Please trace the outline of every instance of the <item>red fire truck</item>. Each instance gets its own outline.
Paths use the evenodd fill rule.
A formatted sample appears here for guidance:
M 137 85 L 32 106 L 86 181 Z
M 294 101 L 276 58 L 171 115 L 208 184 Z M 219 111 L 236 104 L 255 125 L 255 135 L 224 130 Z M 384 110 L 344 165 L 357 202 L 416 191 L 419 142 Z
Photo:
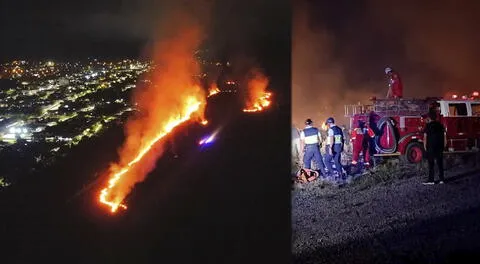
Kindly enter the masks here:
M 455 95 L 450 98 L 400 99 L 380 99 L 372 98 L 372 104 L 366 105 L 345 105 L 345 116 L 350 119 L 350 128 L 354 128 L 360 119 L 365 122 L 375 131 L 376 135 L 373 141 L 375 156 L 399 156 L 411 163 L 419 163 L 423 158 L 424 153 L 423 142 L 423 131 L 426 121 L 425 117 L 430 109 L 437 110 L 440 122 L 445 126 L 447 134 L 447 148 L 446 153 L 461 153 L 478 151 L 480 147 L 480 100 L 478 92 L 474 92 L 471 96 L 465 96 L 459 97 Z

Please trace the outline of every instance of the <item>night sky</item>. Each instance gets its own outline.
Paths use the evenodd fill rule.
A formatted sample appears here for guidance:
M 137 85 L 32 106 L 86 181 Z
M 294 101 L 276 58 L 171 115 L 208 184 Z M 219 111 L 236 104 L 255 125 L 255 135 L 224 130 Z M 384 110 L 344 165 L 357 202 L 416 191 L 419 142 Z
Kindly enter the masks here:
M 469 93 L 478 88 L 477 65 L 480 58 L 480 2 L 472 0 L 402 1 L 381 0 L 333 1 L 297 1 L 293 23 L 292 74 L 293 120 L 301 126 L 305 118 L 324 119 L 331 115 L 341 119 L 344 113 L 344 104 L 354 104 L 371 96 L 384 97 L 386 93 L 386 80 L 384 74 L 384 68 L 389 65 L 399 72 L 404 84 L 404 97 L 444 96 L 448 92 Z
M 169 0 L 165 1 L 143 0 L 86 0 L 82 1 L 36 0 L 2 0 L 0 6 L 2 42 L 0 55 L 3 61 L 14 58 L 81 58 L 89 56 L 109 57 L 139 56 L 147 43 L 151 40 L 154 33 L 165 16 L 175 8 L 180 8 L 199 17 L 205 28 L 205 32 L 208 36 L 210 49 L 214 49 L 220 56 L 231 56 L 227 53 L 260 55 L 267 49 L 261 45 L 269 36 L 280 33 L 289 38 L 289 28 L 278 27 L 278 15 L 285 17 L 287 8 L 271 0 L 251 1 L 211 1 L 207 0 L 193 1 L 181 1 Z M 273 5 L 278 12 L 270 12 Z M 271 19 L 267 19 L 264 14 L 268 12 Z

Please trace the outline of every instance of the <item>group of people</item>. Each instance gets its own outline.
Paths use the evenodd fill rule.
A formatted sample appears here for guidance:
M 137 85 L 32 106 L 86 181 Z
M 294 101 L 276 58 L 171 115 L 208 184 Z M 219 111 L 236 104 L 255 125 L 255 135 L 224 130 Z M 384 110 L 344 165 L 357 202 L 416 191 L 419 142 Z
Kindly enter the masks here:
M 345 146 L 345 137 L 342 129 L 335 124 L 334 118 L 331 117 L 326 120 L 325 124 L 328 128 L 327 137 L 325 142 L 318 128 L 313 126 L 313 122 L 310 118 L 305 121 L 305 128 L 299 132 L 293 127 L 292 133 L 294 140 L 292 147 L 296 155 L 303 156 L 303 162 L 301 172 L 309 173 L 313 172 L 326 178 L 332 176 L 341 180 L 345 180 L 346 176 L 341 163 L 341 156 Z M 423 183 L 429 185 L 434 184 L 434 170 L 435 162 L 438 167 L 440 184 L 444 184 L 443 163 L 443 152 L 447 144 L 445 127 L 438 121 L 438 111 L 431 108 L 427 117 L 427 124 L 424 130 L 424 137 L 423 142 L 429 169 L 427 181 Z M 352 131 L 349 140 L 352 146 L 352 159 L 351 163 L 353 167 L 360 168 L 360 153 L 363 157 L 363 167 L 368 169 L 370 166 L 375 134 L 374 130 L 370 127 L 369 123 L 360 119 Z M 389 67 L 384 69 L 388 79 L 388 87 L 387 98 L 399 99 L 403 97 L 403 86 L 399 74 Z M 316 171 L 311 170 L 312 160 L 316 162 Z M 325 157 L 321 156 L 321 146 L 325 146 Z
M 303 154 L 303 163 L 302 170 L 305 172 L 311 171 L 311 164 L 313 159 L 315 161 L 317 170 L 324 177 L 329 177 L 333 176 L 342 180 L 346 177 L 341 162 L 341 158 L 345 145 L 345 136 L 350 136 L 349 140 L 352 145 L 352 160 L 351 164 L 356 168 L 359 164 L 360 153 L 363 157 L 363 164 L 365 168 L 370 168 L 370 158 L 372 142 L 375 134 L 366 121 L 358 121 L 357 125 L 352 131 L 351 135 L 344 135 L 343 130 L 335 124 L 334 118 L 331 117 L 326 120 L 325 124 L 328 128 L 327 136 L 325 143 L 318 128 L 314 127 L 312 119 L 307 119 L 305 122 L 306 127 L 299 133 L 294 127 L 292 132 L 299 139 L 293 139 L 299 141 L 298 144 L 294 142 L 292 145 L 296 154 Z M 402 98 L 403 94 L 403 86 L 399 74 L 390 67 L 388 67 L 384 69 L 388 80 L 388 87 L 387 98 Z M 325 148 L 325 157 L 323 157 L 320 150 L 323 145 Z
M 302 169 L 307 172 L 312 171 L 312 160 L 316 165 L 316 170 L 318 174 L 326 178 L 328 177 L 337 178 L 344 181 L 346 176 L 341 161 L 345 146 L 345 135 L 343 129 L 336 125 L 334 118 L 331 117 L 326 120 L 325 124 L 328 128 L 326 140 L 323 139 L 319 129 L 313 125 L 313 121 L 310 119 L 305 120 L 305 128 L 298 133 L 298 149 L 292 150 L 299 154 L 303 154 L 303 160 Z M 363 164 L 367 169 L 370 165 L 370 154 L 371 140 L 375 135 L 372 129 L 363 121 L 359 121 L 357 126 L 352 132 L 350 136 L 350 141 L 352 145 L 352 165 L 356 167 L 359 163 L 360 153 L 363 157 Z M 321 149 L 324 145 L 325 157 L 323 157 Z M 293 133 L 297 132 L 295 127 Z M 292 146 L 296 145 L 295 141 Z
M 315 161 L 317 171 L 320 171 L 322 177 L 326 178 L 328 177 L 337 178 L 342 181 L 345 180 L 345 176 L 341 162 L 341 155 L 344 149 L 344 135 L 342 129 L 335 124 L 335 119 L 331 117 L 326 120 L 325 124 L 328 128 L 326 141 L 324 140 L 318 128 L 313 126 L 313 122 L 310 118 L 305 121 L 305 128 L 299 132 L 299 148 L 301 152 L 303 149 L 303 169 L 306 171 L 311 171 L 312 160 Z M 323 157 L 320 150 L 323 145 L 325 148 L 325 157 Z

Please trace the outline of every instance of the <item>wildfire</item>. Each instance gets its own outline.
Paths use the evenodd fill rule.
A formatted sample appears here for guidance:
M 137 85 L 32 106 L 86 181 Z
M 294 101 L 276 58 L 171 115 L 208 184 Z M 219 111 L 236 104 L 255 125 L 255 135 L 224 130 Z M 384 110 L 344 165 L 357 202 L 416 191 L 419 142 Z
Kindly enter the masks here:
M 214 95 L 219 93 L 220 91 L 216 84 L 214 83 L 213 83 L 209 90 L 207 98 L 208 97 L 210 97 Z
M 271 105 L 271 100 L 272 92 L 265 92 L 269 82 L 268 78 L 264 76 L 261 72 L 257 71 L 252 72 L 253 77 L 249 79 L 247 87 L 248 87 L 249 97 L 248 96 L 247 107 L 242 111 L 247 112 L 257 112 L 262 111 Z
M 181 28 L 167 29 L 169 38 L 158 42 L 153 48 L 153 59 L 158 66 L 151 73 L 149 84 L 136 89 L 133 100 L 139 109 L 139 114 L 131 117 L 127 122 L 124 129 L 126 137 L 124 144 L 119 150 L 119 161 L 110 166 L 108 185 L 101 190 L 98 197 L 99 202 L 110 207 L 112 214 L 120 208 L 127 208 L 123 201 L 136 183 L 143 181 L 150 171 L 155 168 L 156 162 L 163 152 L 163 142 L 176 127 L 189 121 L 199 121 L 205 126 L 208 122 L 203 117 L 206 104 L 206 94 L 193 76 L 198 76 L 200 69 L 199 64 L 194 55 L 201 42 L 202 31 L 198 28 L 198 23 L 187 23 L 188 17 L 184 17 L 181 23 L 175 24 Z
M 134 159 L 129 162 L 126 166 L 112 176 L 108 183 L 108 186 L 102 190 L 99 198 L 100 202 L 107 205 L 111 207 L 111 211 L 112 213 L 117 211 L 118 207 L 127 208 L 127 206 L 121 203 L 124 197 L 113 200 L 107 200 L 107 197 L 112 189 L 114 188 L 123 175 L 129 172 L 130 168 L 140 161 L 146 153 L 147 154 L 152 147 L 169 133 L 176 127 L 181 124 L 191 119 L 192 115 L 200 109 L 202 102 L 198 101 L 195 97 L 189 97 L 185 102 L 184 111 L 184 115 L 180 117 L 173 118 L 164 126 L 162 131 L 155 137 L 149 141 L 145 147 L 141 149 Z M 204 119 L 201 124 L 206 124 Z
M 269 106 L 270 106 L 271 102 L 270 100 L 271 94 L 270 92 L 265 92 L 261 97 L 257 98 L 256 102 L 250 107 L 248 108 L 243 109 L 244 112 L 258 112 L 263 110 Z

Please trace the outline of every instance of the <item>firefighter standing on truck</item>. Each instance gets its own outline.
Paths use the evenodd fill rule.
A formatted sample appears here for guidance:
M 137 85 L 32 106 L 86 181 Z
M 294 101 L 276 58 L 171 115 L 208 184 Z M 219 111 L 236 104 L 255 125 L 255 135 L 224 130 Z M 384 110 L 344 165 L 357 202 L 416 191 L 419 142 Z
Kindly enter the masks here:
M 385 74 L 387 75 L 388 81 L 388 87 L 387 98 L 395 98 L 395 99 L 404 97 L 403 96 L 403 85 L 400 77 L 398 73 L 389 67 L 385 68 Z
M 326 155 L 325 159 L 327 170 L 328 168 L 329 173 L 333 173 L 332 160 L 335 165 L 336 172 L 337 172 L 340 179 L 344 180 L 343 168 L 341 164 L 341 153 L 343 152 L 344 142 L 344 138 L 342 129 L 336 125 L 334 119 L 331 117 L 326 120 L 326 124 L 329 128 L 328 131 L 327 143 L 326 148 Z
M 367 169 L 370 165 L 370 155 L 369 151 L 370 145 L 370 139 L 374 137 L 375 135 L 374 131 L 369 127 L 368 127 L 364 121 L 360 120 L 358 122 L 358 127 L 353 130 L 351 136 L 351 141 L 353 146 L 352 157 L 352 165 L 356 166 L 358 163 L 360 153 L 364 154 L 363 155 L 364 165 Z
M 320 170 L 323 176 L 326 176 L 325 165 L 321 154 L 320 149 L 322 142 L 322 137 L 318 128 L 312 126 L 313 122 L 311 119 L 307 119 L 305 122 L 306 127 L 300 132 L 300 136 L 301 148 L 304 150 L 303 161 L 304 162 L 303 167 L 305 169 L 311 169 L 311 162 L 314 158 L 317 166 L 317 170 Z

